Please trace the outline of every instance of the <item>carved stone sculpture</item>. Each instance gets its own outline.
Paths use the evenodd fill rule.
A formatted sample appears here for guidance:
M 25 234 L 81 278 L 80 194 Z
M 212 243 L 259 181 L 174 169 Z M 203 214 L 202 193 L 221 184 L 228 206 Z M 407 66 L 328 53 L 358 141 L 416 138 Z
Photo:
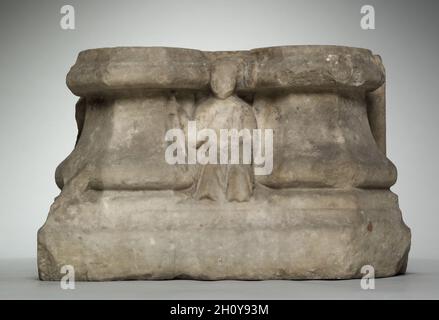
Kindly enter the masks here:
M 205 52 L 180 48 L 136 47 L 103 48 L 82 51 L 67 77 L 67 86 L 80 98 L 76 106 L 78 136 L 74 150 L 56 169 L 56 182 L 62 191 L 51 207 L 47 221 L 38 233 L 38 264 L 40 280 L 56 280 L 64 276 L 60 272 L 62 265 L 73 265 L 76 280 L 164 279 L 180 278 L 203 279 L 341 279 L 361 277 L 363 265 L 373 265 L 377 278 L 405 273 L 410 245 L 410 230 L 403 222 L 396 195 L 388 189 L 396 182 L 396 168 L 386 156 L 385 125 L 385 74 L 381 59 L 366 49 L 332 46 L 284 46 L 232 52 Z M 197 130 L 210 129 L 219 137 L 222 130 L 272 130 L 272 146 L 266 145 L 265 152 L 272 147 L 272 167 L 268 174 L 258 174 L 255 156 L 237 163 L 194 163 L 188 160 L 191 154 L 203 150 L 220 154 L 223 148 L 211 145 L 207 138 L 180 144 L 166 139 L 169 130 L 180 129 L 186 139 L 193 123 Z M 168 163 L 165 155 L 171 143 L 175 143 L 185 162 Z M 242 152 L 245 142 L 243 136 L 236 143 Z

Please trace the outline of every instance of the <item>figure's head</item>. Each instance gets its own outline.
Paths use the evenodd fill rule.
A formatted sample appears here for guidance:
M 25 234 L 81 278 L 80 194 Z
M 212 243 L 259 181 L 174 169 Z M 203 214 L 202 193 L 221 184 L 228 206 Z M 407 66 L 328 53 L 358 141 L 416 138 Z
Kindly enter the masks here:
M 221 60 L 214 63 L 211 70 L 211 78 L 210 82 L 211 88 L 216 97 L 221 99 L 225 99 L 231 95 L 232 95 L 235 89 L 238 67 L 236 61 L 226 60 Z

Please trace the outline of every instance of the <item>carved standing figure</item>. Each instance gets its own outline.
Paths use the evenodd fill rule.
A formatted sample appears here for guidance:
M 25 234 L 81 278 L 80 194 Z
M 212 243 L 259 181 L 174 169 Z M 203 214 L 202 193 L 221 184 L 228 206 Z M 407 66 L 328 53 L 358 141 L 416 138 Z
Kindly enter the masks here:
M 196 122 L 199 129 L 209 128 L 215 130 L 216 134 L 219 140 L 221 129 L 237 130 L 248 129 L 250 133 L 251 130 L 256 128 L 256 120 L 253 113 L 252 107 L 234 93 L 238 66 L 235 61 L 227 60 L 221 60 L 212 66 L 210 86 L 214 95 L 201 102 L 196 108 L 195 117 Z M 252 164 L 243 163 L 243 136 L 239 137 L 239 148 L 240 156 L 239 163 L 231 164 L 230 161 L 226 164 L 205 164 L 200 167 L 198 179 L 195 191 L 195 199 L 203 199 L 236 201 L 240 202 L 249 200 L 253 192 L 254 182 L 254 176 Z M 218 142 L 217 151 L 219 158 L 221 145 Z M 201 141 L 197 147 L 200 147 L 209 141 Z

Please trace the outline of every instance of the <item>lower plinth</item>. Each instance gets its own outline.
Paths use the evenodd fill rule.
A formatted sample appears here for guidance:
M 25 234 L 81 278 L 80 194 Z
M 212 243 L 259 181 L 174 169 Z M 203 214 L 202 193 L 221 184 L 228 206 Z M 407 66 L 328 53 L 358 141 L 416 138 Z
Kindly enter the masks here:
M 79 195 L 65 189 L 52 205 L 48 219 L 38 233 L 38 264 L 40 280 L 59 280 L 64 274 L 60 273 L 62 265 L 72 265 L 75 270 L 75 280 L 91 281 L 141 279 L 172 279 L 177 278 L 210 280 L 231 279 L 345 279 L 362 277 L 361 268 L 365 265 L 373 265 L 376 277 L 386 277 L 405 272 L 410 244 L 410 230 L 403 222 L 396 195 L 387 190 L 297 189 L 272 190 L 258 185 L 252 200 L 244 203 L 230 202 L 221 204 L 208 200 L 194 201 L 181 192 L 165 191 L 87 191 Z

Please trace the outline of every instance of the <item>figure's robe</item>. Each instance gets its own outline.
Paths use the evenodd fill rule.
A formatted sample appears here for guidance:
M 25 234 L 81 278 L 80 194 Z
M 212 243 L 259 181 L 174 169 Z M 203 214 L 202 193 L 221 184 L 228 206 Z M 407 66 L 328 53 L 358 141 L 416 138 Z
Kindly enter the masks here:
M 211 200 L 248 201 L 252 194 L 254 185 L 254 176 L 252 164 L 244 164 L 242 160 L 243 140 L 240 136 L 239 145 L 239 149 L 240 155 L 239 164 L 230 164 L 230 150 L 231 142 L 229 138 L 229 159 L 228 164 L 219 164 L 220 151 L 220 129 L 235 129 L 239 131 L 242 129 L 248 129 L 251 133 L 256 127 L 256 120 L 253 113 L 252 107 L 234 94 L 225 99 L 221 99 L 214 97 L 210 97 L 199 104 L 196 109 L 195 116 L 198 131 L 207 128 L 215 130 L 218 140 L 217 148 L 218 164 L 212 164 L 200 165 L 198 177 L 195 192 L 195 198 L 200 199 L 206 198 Z

